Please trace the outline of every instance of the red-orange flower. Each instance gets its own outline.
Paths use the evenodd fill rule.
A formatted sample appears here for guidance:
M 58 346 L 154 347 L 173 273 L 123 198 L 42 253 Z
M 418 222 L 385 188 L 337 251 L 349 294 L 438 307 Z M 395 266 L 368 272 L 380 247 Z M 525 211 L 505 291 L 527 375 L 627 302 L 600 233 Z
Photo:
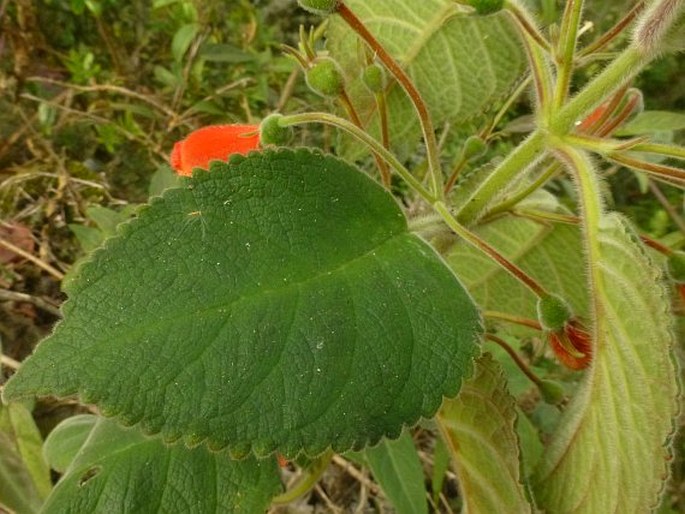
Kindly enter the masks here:
M 227 160 L 230 155 L 235 154 L 245 155 L 250 151 L 258 148 L 260 142 L 258 125 L 247 125 L 235 124 L 233 125 L 217 125 L 209 126 L 193 131 L 183 140 L 176 143 L 170 156 L 170 162 L 173 169 L 179 174 L 185 176 L 190 176 L 194 168 L 208 169 L 209 162 L 213 160 Z
M 548 338 L 550 345 L 560 362 L 572 369 L 577 370 L 586 368 L 590 363 L 592 359 L 592 343 L 590 335 L 580 322 L 574 318 L 564 324 L 563 329 L 555 332 L 548 332 Z
M 588 133 L 604 114 L 610 103 L 609 101 L 603 103 L 597 107 L 585 118 L 579 123 L 576 128 L 578 132 L 584 133 Z

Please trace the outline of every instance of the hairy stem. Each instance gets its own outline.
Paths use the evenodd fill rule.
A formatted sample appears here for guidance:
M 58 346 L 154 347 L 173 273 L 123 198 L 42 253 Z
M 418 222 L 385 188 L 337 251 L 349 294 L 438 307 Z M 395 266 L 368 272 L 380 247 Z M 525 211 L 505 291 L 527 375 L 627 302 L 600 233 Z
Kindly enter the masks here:
M 334 126 L 350 134 L 368 147 L 373 153 L 377 155 L 390 165 L 420 196 L 430 204 L 434 203 L 436 199 L 402 164 L 396 157 L 379 142 L 367 133 L 349 121 L 334 115 L 323 112 L 315 112 L 284 116 L 279 120 L 279 124 L 284 127 L 312 123 L 319 123 Z
M 549 49 L 549 44 L 545 42 L 541 44 L 539 39 L 536 35 L 538 31 L 527 12 L 525 12 L 522 7 L 510 1 L 507 5 L 507 9 L 513 18 L 516 26 L 519 30 L 521 37 L 528 59 L 535 87 L 536 99 L 536 105 L 538 113 L 542 112 L 544 120 L 549 117 L 553 92 L 553 79 L 547 56 Z
M 541 130 L 537 130 L 527 139 L 516 147 L 488 177 L 457 212 L 457 218 L 460 223 L 468 225 L 477 220 L 484 212 L 491 201 L 503 193 L 514 178 L 530 166 L 535 164 L 544 153 L 545 140 L 546 136 Z
M 542 332 L 542 327 L 538 321 L 528 318 L 524 318 L 508 313 L 497 311 L 489 311 L 489 310 L 482 313 L 485 318 L 490 318 L 496 320 L 500 320 L 534 329 Z
M 417 113 L 426 147 L 427 158 L 432 181 L 432 192 L 438 199 L 443 197 L 443 179 L 439 156 L 438 147 L 432 120 L 427 107 L 420 93 L 407 74 L 366 27 L 360 19 L 346 6 L 344 2 L 340 1 L 337 6 L 337 12 L 350 27 L 362 38 L 397 81 L 409 97 Z
M 339 95 L 339 99 L 349 116 L 351 121 L 360 129 L 364 130 L 364 128 L 358 113 L 345 89 L 343 89 Z M 373 154 L 381 179 L 382 184 L 386 187 L 389 187 L 390 179 L 390 174 L 388 166 L 385 160 L 384 160 L 374 152 Z M 382 145 L 387 149 L 387 145 Z
M 566 100 L 569 92 L 573 68 L 576 45 L 583 7 L 583 0 L 570 0 L 566 2 L 566 7 L 562 19 L 559 38 L 559 43 L 555 53 L 555 59 L 557 66 L 557 76 L 556 80 L 553 104 L 553 109 L 558 109 Z
M 608 45 L 629 26 L 645 7 L 645 0 L 639 0 L 631 10 L 610 29 L 598 39 L 581 50 L 578 57 L 585 57 L 600 51 Z
M 440 201 L 434 202 L 434 209 L 442 216 L 449 228 L 453 230 L 456 234 L 470 244 L 490 257 L 515 278 L 521 282 L 531 290 L 536 296 L 541 297 L 548 294 L 546 290 L 534 279 L 515 264 L 505 257 L 497 250 L 475 234 L 464 227 L 454 218 L 445 204 Z
M 490 217 L 497 215 L 510 210 L 523 200 L 532 194 L 544 185 L 554 174 L 558 172 L 561 166 L 555 162 L 550 165 L 532 182 L 526 187 L 520 190 L 491 209 L 488 210 L 487 216 Z

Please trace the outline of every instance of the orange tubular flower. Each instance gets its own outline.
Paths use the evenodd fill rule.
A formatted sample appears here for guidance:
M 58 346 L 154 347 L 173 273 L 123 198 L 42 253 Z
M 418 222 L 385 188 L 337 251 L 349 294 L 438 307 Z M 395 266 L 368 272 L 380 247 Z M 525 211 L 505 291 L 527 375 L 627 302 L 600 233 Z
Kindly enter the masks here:
M 592 343 L 590 335 L 580 322 L 575 319 L 571 319 L 570 321 L 566 322 L 562 330 L 548 333 L 548 341 L 559 361 L 568 367 L 574 370 L 580 370 L 586 368 L 590 363 L 592 359 Z
M 258 148 L 260 143 L 259 130 L 259 125 L 235 125 L 218 125 L 208 126 L 194 131 L 183 140 L 176 143 L 170 156 L 170 163 L 172 167 L 179 175 L 191 176 L 193 168 L 207 169 L 211 160 L 227 160 L 230 155 L 235 154 L 245 155 L 249 152 Z

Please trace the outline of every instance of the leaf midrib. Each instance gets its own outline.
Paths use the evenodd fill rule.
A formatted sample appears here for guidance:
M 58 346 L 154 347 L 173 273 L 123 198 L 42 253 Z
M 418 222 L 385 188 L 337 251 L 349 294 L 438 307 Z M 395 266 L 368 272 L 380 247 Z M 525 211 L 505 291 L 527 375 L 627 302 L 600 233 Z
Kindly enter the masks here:
M 207 315 L 223 309 L 228 312 L 241 303 L 250 301 L 258 296 L 278 295 L 286 292 L 291 289 L 299 289 L 306 284 L 314 282 L 326 276 L 337 274 L 360 261 L 368 258 L 386 246 L 394 243 L 401 238 L 410 238 L 420 242 L 416 236 L 407 231 L 400 233 L 394 234 L 369 250 L 351 259 L 345 261 L 332 269 L 322 270 L 317 274 L 306 277 L 302 280 L 289 282 L 285 285 L 269 289 L 259 288 L 246 295 L 242 295 L 231 301 L 219 303 L 196 310 L 165 311 L 168 316 L 161 318 L 156 316 L 151 323 L 145 324 L 138 323 L 133 330 L 123 332 L 126 336 L 137 337 L 142 334 L 156 333 L 155 328 L 159 326 L 168 326 L 170 321 L 177 322 Z M 94 338 L 93 346 L 113 339 L 119 341 L 123 333 L 119 332 L 116 336 L 101 338 Z

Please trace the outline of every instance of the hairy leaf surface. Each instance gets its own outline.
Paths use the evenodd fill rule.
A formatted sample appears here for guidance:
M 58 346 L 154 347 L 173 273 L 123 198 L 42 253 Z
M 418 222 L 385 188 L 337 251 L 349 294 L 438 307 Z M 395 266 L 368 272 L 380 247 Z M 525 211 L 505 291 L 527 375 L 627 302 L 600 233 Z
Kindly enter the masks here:
M 210 173 L 199 172 L 183 188 L 166 191 L 87 262 L 67 289 L 70 299 L 64 307 L 64 320 L 8 383 L 4 393 L 7 399 L 34 394 L 80 394 L 84 401 L 96 403 L 107 416 L 116 416 L 126 424 L 141 423 L 144 431 L 195 444 L 205 440 L 214 448 L 229 447 L 233 454 L 280 452 L 290 457 L 303 450 L 313 455 L 328 448 L 347 450 L 399 434 L 403 426 L 435 413 L 444 396 L 454 396 L 478 349 L 480 318 L 470 297 L 447 266 L 427 244 L 407 231 L 405 218 L 392 196 L 358 170 L 336 159 L 302 150 L 261 153 L 212 165 Z
M 371 2 L 360 0 L 348 0 L 347 4 L 388 51 L 406 70 L 416 85 L 428 106 L 437 126 L 448 122 L 455 126 L 491 108 L 493 103 L 507 94 L 521 75 L 525 59 L 519 42 L 510 22 L 504 14 L 482 17 L 466 15 L 455 2 L 448 0 L 375 0 Z M 363 69 L 367 61 L 363 45 L 357 36 L 341 19 L 333 18 L 328 36 L 328 48 L 346 72 L 353 99 L 364 121 L 374 120 L 377 114 L 375 100 L 360 80 L 359 70 Z M 395 142 L 415 144 L 419 134 L 416 116 L 405 94 L 396 83 L 388 88 L 391 132 Z
M 438 420 L 444 438 L 450 448 L 466 510 L 474 514 L 486 514 L 500 512 L 524 513 L 532 511 L 522 484 L 519 443 L 515 425 L 517 415 L 515 400 L 506 389 L 506 378 L 499 364 L 489 354 L 485 354 L 477 361 L 474 376 L 464 384 L 457 398 L 446 401 L 439 413 Z
M 673 422 L 678 410 L 676 398 L 678 393 L 672 347 L 674 340 L 668 295 L 663 286 L 661 272 L 651 261 L 627 223 L 617 215 L 606 215 L 600 225 L 598 246 L 601 259 L 592 263 L 595 278 L 593 303 L 595 354 L 593 362 L 560 423 L 560 428 L 535 474 L 536 497 L 542 506 L 556 513 L 645 513 L 656 507 L 659 493 L 668 474 L 669 441 L 674 429 Z

